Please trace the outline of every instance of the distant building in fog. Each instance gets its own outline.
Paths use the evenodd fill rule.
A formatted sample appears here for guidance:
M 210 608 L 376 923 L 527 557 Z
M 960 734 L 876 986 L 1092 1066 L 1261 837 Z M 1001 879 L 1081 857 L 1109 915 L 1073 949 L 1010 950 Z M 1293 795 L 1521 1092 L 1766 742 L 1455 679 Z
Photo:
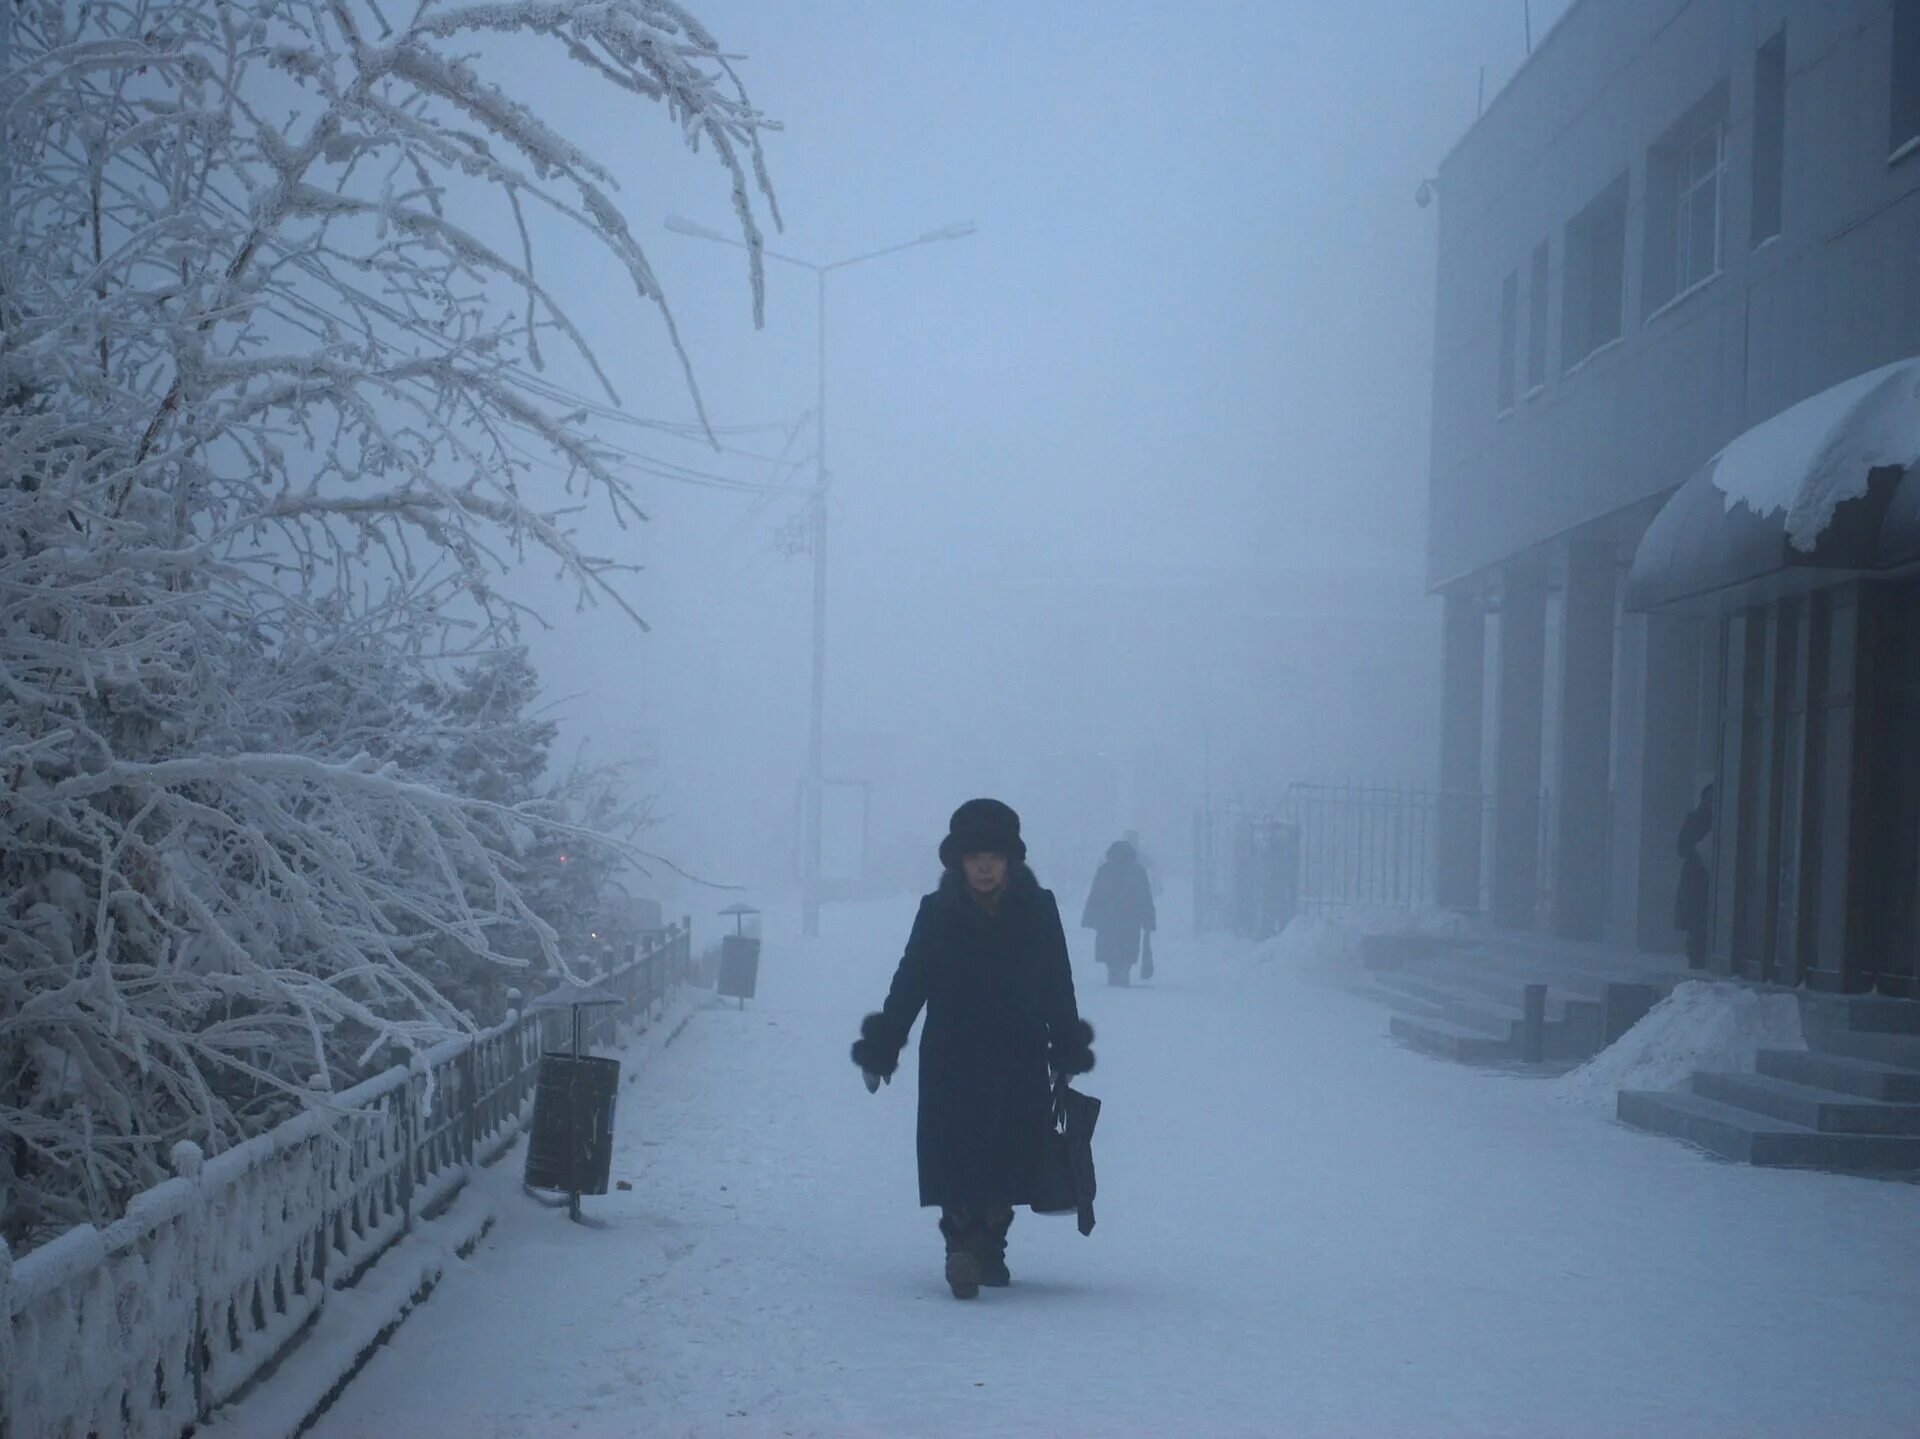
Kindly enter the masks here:
M 1920 472 L 1875 470 L 1809 553 L 1787 542 L 1786 515 L 1730 506 L 1702 470 L 1725 445 L 1792 405 L 1920 351 L 1920 0 L 1579 0 L 1443 162 L 1432 185 L 1440 219 L 1428 581 L 1445 600 L 1440 778 L 1444 790 L 1489 796 L 1490 844 L 1480 844 L 1478 805 L 1459 805 L 1445 852 L 1445 896 L 1507 924 L 1674 950 L 1675 835 L 1705 780 L 1718 781 L 1711 859 L 1712 967 L 1791 983 L 1915 993 L 1920 906 Z

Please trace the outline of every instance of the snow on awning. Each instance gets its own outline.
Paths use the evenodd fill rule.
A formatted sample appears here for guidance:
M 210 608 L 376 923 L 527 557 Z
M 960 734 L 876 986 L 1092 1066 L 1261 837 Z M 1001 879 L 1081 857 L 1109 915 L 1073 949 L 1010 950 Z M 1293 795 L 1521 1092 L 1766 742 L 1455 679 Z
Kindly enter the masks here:
M 1917 357 L 1854 377 L 1793 406 L 1738 436 L 1674 493 L 1650 525 L 1636 552 L 1624 593 L 1628 608 L 1641 612 L 1790 571 L 1875 571 L 1920 559 L 1920 364 Z

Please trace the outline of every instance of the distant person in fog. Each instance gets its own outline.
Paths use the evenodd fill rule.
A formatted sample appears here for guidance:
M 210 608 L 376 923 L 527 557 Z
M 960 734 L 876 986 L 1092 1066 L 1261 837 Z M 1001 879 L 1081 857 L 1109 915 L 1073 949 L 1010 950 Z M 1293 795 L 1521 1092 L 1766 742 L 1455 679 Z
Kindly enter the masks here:
M 1014 1206 L 1034 1202 L 1043 1146 L 1051 1130 L 1055 1082 L 1093 1068 L 1092 1029 L 1079 1016 L 1058 903 L 1028 868 L 1017 813 L 1000 801 L 978 798 L 959 807 L 938 850 L 944 871 L 937 891 L 923 898 L 882 1011 L 866 1015 L 851 1053 L 871 1093 L 890 1081 L 909 1032 L 923 1006 L 917 1146 L 920 1203 L 939 1207 L 947 1253 L 945 1275 L 955 1298 L 975 1298 L 981 1286 L 1003 1287 L 1011 1282 L 1005 1255 Z
M 1713 831 L 1715 786 L 1709 782 L 1703 787 L 1696 805 L 1683 820 L 1676 846 L 1681 865 L 1674 906 L 1674 925 L 1685 934 L 1685 949 L 1689 968 L 1704 969 L 1707 963 L 1710 919 L 1710 877 L 1707 865 L 1700 853 L 1700 846 Z
M 1162 884 L 1158 868 L 1152 855 L 1142 840 L 1138 830 L 1127 830 L 1122 837 L 1123 841 L 1133 847 L 1136 859 L 1147 873 L 1151 892 L 1157 898 L 1162 892 Z
M 1133 844 L 1124 839 L 1113 843 L 1095 876 L 1083 913 L 1082 926 L 1096 931 L 1096 962 L 1107 968 L 1109 985 L 1128 986 L 1135 962 L 1142 963 L 1142 979 L 1152 978 L 1151 936 L 1158 922 L 1150 880 Z

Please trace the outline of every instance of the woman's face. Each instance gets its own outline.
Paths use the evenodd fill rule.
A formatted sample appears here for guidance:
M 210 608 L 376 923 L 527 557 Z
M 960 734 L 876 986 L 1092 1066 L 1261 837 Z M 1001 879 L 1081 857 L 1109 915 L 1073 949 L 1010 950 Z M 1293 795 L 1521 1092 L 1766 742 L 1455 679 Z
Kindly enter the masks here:
M 968 884 L 975 892 L 986 894 L 999 889 L 1005 882 L 1007 870 L 1007 858 L 999 853 L 986 852 L 975 854 L 969 854 L 963 857 L 963 868 Z

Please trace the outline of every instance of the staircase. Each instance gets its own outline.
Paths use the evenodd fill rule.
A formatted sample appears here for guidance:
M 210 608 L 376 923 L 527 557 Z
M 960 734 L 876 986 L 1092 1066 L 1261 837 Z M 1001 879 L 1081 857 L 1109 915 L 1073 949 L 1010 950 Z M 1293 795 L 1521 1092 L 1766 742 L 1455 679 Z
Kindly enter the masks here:
M 1616 1114 L 1626 1124 L 1686 1140 L 1720 1157 L 1755 1165 L 1814 1168 L 1864 1174 L 1904 1175 L 1920 1172 L 1920 1003 L 1876 997 L 1803 994 L 1799 997 L 1807 1051 L 1760 1051 L 1754 1073 L 1696 1072 L 1683 1090 L 1620 1092 Z
M 1561 1070 L 1584 1061 L 1637 1021 L 1677 979 L 1658 966 L 1644 967 L 1584 948 L 1509 936 L 1389 937 L 1370 943 L 1365 957 L 1370 981 L 1362 990 L 1393 1010 L 1389 1033 L 1409 1048 L 1458 1062 Z M 1537 1011 L 1529 1014 L 1528 990 L 1534 988 Z

